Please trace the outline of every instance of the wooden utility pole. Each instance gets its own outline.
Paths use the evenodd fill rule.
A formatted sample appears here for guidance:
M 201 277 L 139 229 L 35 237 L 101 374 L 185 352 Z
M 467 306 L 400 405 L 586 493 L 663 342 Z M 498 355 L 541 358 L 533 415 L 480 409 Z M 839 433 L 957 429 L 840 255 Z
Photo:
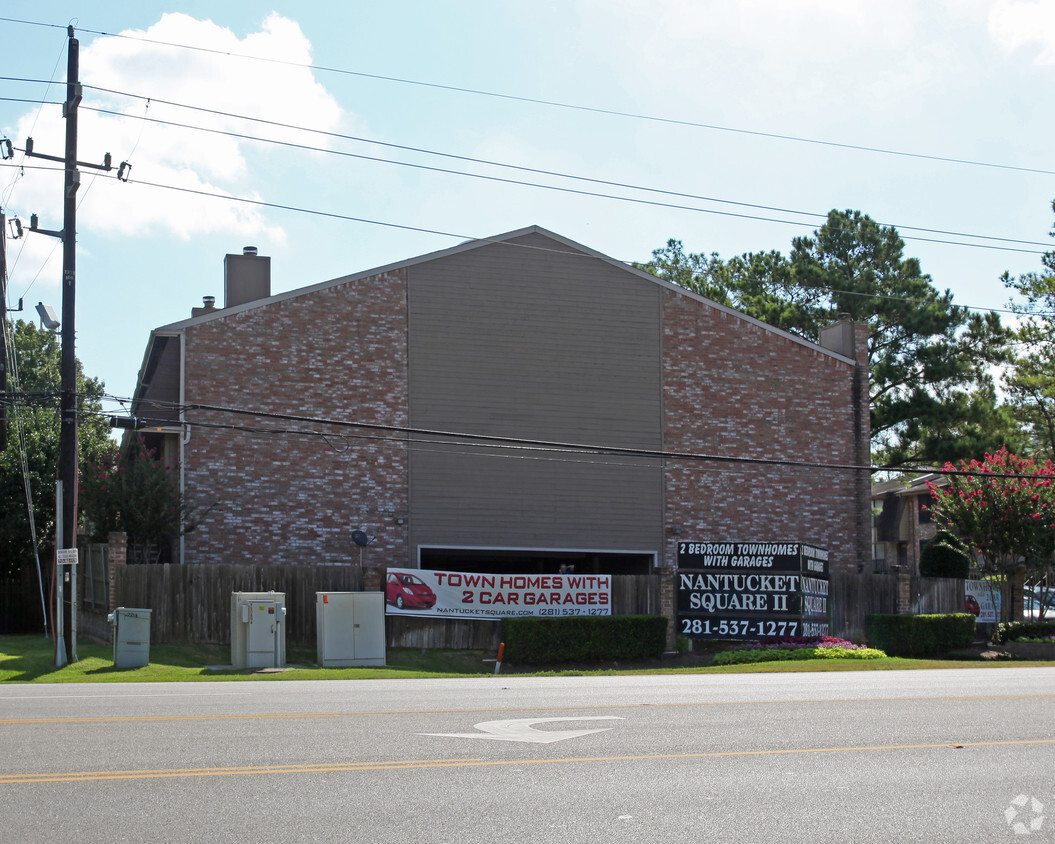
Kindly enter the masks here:
M 76 228 L 77 194 L 80 184 L 80 166 L 110 172 L 111 155 L 107 152 L 102 165 L 77 161 L 78 111 L 82 96 L 82 87 L 79 81 L 79 42 L 74 36 L 74 26 L 69 26 L 67 83 L 63 114 L 66 124 L 64 157 L 35 153 L 32 138 L 26 139 L 26 156 L 61 162 L 64 166 L 63 228 L 60 232 L 38 228 L 35 214 L 31 218 L 30 231 L 60 238 L 63 243 L 63 271 L 61 317 L 60 408 L 58 479 L 61 495 L 57 505 L 57 523 L 61 525 L 61 533 L 57 538 L 57 552 L 76 548 L 77 528 L 78 456 L 77 375 L 75 343 L 76 333 Z M 62 630 L 56 630 L 56 642 L 62 639 L 65 644 L 64 664 L 76 660 L 75 611 L 75 572 L 57 562 L 61 554 L 57 553 L 54 571 L 56 594 L 63 585 Z M 58 580 L 67 576 L 70 580 L 65 583 Z M 121 169 L 126 173 L 127 163 Z
M 74 27 L 69 26 L 67 94 L 64 110 L 66 122 L 64 167 L 63 266 L 60 378 L 61 385 L 58 478 L 62 483 L 62 525 L 61 548 L 75 549 L 77 545 L 78 442 L 77 395 L 75 340 L 76 246 L 76 196 L 80 183 L 80 174 L 77 168 L 77 115 L 82 93 L 79 77 L 79 42 L 74 36 Z M 73 662 L 77 660 L 75 632 L 72 626 L 75 610 L 73 603 L 75 590 L 64 589 L 64 637 L 67 661 Z
M 6 449 L 8 425 L 7 402 L 8 368 L 7 329 L 6 323 L 7 317 L 7 276 L 6 253 L 6 218 L 0 209 L 0 320 L 4 321 L 0 325 L 0 453 Z

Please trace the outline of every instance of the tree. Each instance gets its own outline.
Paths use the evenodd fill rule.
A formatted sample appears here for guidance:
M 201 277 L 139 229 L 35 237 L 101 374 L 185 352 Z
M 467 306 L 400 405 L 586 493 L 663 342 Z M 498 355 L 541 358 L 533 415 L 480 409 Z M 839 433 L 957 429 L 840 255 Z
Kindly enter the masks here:
M 149 450 L 143 438 L 139 437 L 122 459 L 115 445 L 87 466 L 81 477 L 80 507 L 85 525 L 97 540 L 103 540 L 110 531 L 123 531 L 128 534 L 130 548 L 145 552 L 142 562 L 159 562 L 168 558 L 174 542 L 180 535 L 191 532 L 199 522 L 192 508 L 188 507 L 171 468 L 163 464 L 157 455 Z
M 36 534 L 43 553 L 49 555 L 54 546 L 55 520 L 55 486 L 59 439 L 58 404 L 60 385 L 60 348 L 55 334 L 20 320 L 8 324 L 11 358 L 17 366 L 18 385 L 11 378 L 6 398 L 10 427 L 7 446 L 0 456 L 0 577 L 14 574 L 24 567 L 34 565 L 33 545 L 24 479 L 27 473 L 32 494 Z M 109 447 L 109 428 L 101 413 L 103 383 L 97 379 L 85 377 L 79 363 L 77 372 L 79 443 L 81 465 L 93 461 Z
M 1016 355 L 1007 371 L 1004 385 L 1015 413 L 1028 432 L 1032 451 L 1050 458 L 1055 458 L 1055 343 L 1052 338 L 1055 331 L 1055 251 L 1048 251 L 1042 258 L 1043 271 L 1027 273 L 1013 279 L 1007 272 L 1003 277 L 1004 285 L 1023 298 L 1010 304 L 1022 317 L 1022 322 L 1014 333 Z
M 805 339 L 816 340 L 820 328 L 844 314 L 868 323 L 871 421 L 874 458 L 889 467 L 917 463 L 937 463 L 976 455 L 979 444 L 993 451 L 1021 436 L 1013 417 L 999 406 L 989 369 L 1008 358 L 1008 334 L 996 314 L 978 315 L 954 304 L 949 290 L 940 293 L 915 259 L 903 257 L 904 244 L 894 228 L 881 225 L 859 211 L 831 211 L 825 224 L 810 237 L 793 238 L 791 253 L 748 253 L 725 262 L 716 253 L 706 257 L 685 253 L 680 241 L 672 240 L 641 268 Z
M 948 475 L 948 485 L 928 484 L 934 501 L 935 519 L 956 535 L 970 553 L 979 555 L 987 572 L 1006 577 L 1022 565 L 1031 577 L 1041 577 L 1051 571 L 1055 546 L 1055 466 L 1050 459 L 1041 464 L 1002 449 L 994 453 L 987 453 L 983 460 L 961 461 L 960 465 L 946 464 L 945 471 L 964 473 Z
M 943 530 L 921 550 L 919 566 L 921 577 L 943 577 L 965 579 L 969 576 L 971 558 L 960 546 L 960 542 Z

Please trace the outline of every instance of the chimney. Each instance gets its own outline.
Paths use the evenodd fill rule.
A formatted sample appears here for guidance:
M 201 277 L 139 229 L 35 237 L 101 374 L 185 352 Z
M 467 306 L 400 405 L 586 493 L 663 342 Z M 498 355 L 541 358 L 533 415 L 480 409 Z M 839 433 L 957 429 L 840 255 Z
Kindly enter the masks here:
M 225 294 L 224 307 L 228 308 L 266 298 L 270 296 L 270 258 L 257 255 L 257 246 L 245 246 L 241 255 L 227 254 L 224 259 L 224 290 Z
M 208 296 L 203 296 L 203 306 L 192 308 L 192 318 L 200 316 L 216 311 L 215 302 L 215 296 Z
M 850 359 L 856 359 L 856 341 L 854 320 L 847 314 L 840 314 L 836 322 L 820 329 L 818 342 L 821 346 Z

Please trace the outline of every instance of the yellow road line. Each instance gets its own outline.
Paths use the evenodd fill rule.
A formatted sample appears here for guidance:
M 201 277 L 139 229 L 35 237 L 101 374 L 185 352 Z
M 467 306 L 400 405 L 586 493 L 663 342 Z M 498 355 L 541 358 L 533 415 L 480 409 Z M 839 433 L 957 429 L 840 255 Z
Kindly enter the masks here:
M 161 715 L 127 716 L 95 716 L 0 719 L 0 726 L 41 724 L 111 723 L 184 721 L 362 717 L 367 716 L 382 716 L 524 712 L 619 710 L 673 708 L 743 706 L 844 704 L 849 703 L 981 701 L 1048 699 L 1055 698 L 1055 694 L 1019 694 L 963 696 L 867 698 L 798 700 L 764 700 L 697 702 L 619 704 L 587 704 L 571 706 L 494 707 L 458 709 L 399 710 L 380 710 L 328 712 Z
M 32 784 L 62 782 L 88 782 L 112 780 L 276 774 L 301 774 L 390 770 L 421 770 L 433 768 L 481 767 L 636 761 L 647 761 L 830 753 L 896 751 L 1042 745 L 1055 744 L 1055 739 L 1034 739 L 979 742 L 901 745 L 726 751 L 691 753 L 533 759 L 482 760 L 477 758 L 437 760 L 414 760 L 379 762 L 329 763 L 210 768 L 23 774 L 0 775 L 0 785 Z

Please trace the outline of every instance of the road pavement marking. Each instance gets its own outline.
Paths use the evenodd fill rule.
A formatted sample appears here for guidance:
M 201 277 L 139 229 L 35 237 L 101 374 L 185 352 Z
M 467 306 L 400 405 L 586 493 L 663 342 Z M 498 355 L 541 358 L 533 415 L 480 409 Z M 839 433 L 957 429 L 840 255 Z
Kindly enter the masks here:
M 308 713 L 266 713 L 171 715 L 10 718 L 0 719 L 0 726 L 39 724 L 131 722 L 142 721 L 146 722 L 288 718 L 332 718 L 373 716 L 490 713 L 508 712 L 633 710 L 638 709 L 743 706 L 769 706 L 841 704 L 850 703 L 1036 700 L 1055 698 L 1055 694 L 1032 694 L 917 697 L 808 699 L 804 700 L 783 700 L 710 701 L 667 703 L 655 702 L 604 705 L 588 704 L 561 706 L 494 707 L 461 709 L 375 710 Z
M 587 717 L 567 717 L 532 719 L 514 719 L 483 722 L 473 725 L 480 733 L 421 733 L 417 735 L 508 741 L 532 743 L 549 743 L 606 731 L 612 728 L 568 730 L 560 731 L 539 731 L 532 728 L 534 724 L 558 722 L 577 721 L 625 720 L 618 716 L 591 716 Z
M 299 774 L 393 770 L 421 770 L 435 768 L 515 766 L 600 762 L 643 761 L 808 754 L 883 751 L 905 751 L 953 748 L 952 744 L 946 742 L 930 744 L 783 749 L 664 754 L 535 759 L 482 760 L 478 759 L 416 760 L 379 762 L 330 763 L 187 769 L 167 769 L 132 771 L 107 771 L 0 775 L 0 786 L 60 782 L 84 782 L 164 778 L 254 775 L 267 774 Z M 977 748 L 1055 744 L 1055 739 L 1033 739 L 962 743 L 962 748 Z
M 207 692 L 202 694 L 194 693 L 143 693 L 60 695 L 53 694 L 47 695 L 38 695 L 0 696 L 0 703 L 42 699 L 57 701 L 72 699 L 118 699 L 148 697 L 212 697 L 249 696 L 252 692 Z

